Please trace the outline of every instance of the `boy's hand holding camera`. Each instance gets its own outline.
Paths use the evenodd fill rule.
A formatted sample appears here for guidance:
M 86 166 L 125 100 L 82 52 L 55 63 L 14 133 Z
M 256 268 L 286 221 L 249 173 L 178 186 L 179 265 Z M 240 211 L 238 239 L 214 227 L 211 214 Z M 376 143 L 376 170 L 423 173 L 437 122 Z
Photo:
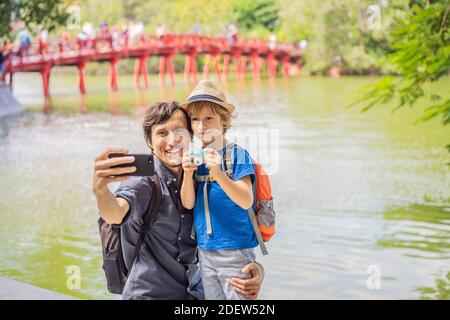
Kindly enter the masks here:
M 197 168 L 197 166 L 194 162 L 193 159 L 194 157 L 187 152 L 189 151 L 185 151 L 182 160 L 182 166 L 184 171 L 184 175 L 187 176 L 192 177 L 192 176 L 194 172 Z
M 204 158 L 205 163 L 206 165 L 209 169 L 210 176 L 215 180 L 218 178 L 221 173 L 220 166 L 222 159 L 221 154 L 220 156 L 219 152 L 214 149 L 210 148 L 206 148 L 203 150 L 207 152 L 207 154 Z
M 214 180 L 221 174 L 220 165 L 222 158 L 220 154 L 214 149 L 210 148 L 206 148 L 201 151 L 204 152 L 203 162 L 209 169 L 210 175 Z M 186 151 L 184 154 L 182 161 L 182 165 L 184 170 L 185 175 L 191 177 L 198 166 L 194 162 L 194 155 Z

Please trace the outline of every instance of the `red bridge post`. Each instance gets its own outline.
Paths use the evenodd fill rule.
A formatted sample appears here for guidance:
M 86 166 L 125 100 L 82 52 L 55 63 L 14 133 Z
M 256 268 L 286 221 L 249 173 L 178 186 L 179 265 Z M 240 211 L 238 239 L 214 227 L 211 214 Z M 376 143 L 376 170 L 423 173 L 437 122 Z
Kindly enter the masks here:
M 223 79 L 226 81 L 230 80 L 229 79 L 229 71 L 230 59 L 230 55 L 228 54 L 224 54 L 223 57 L 224 61 L 223 74 Z
M 282 71 L 283 77 L 287 77 L 289 73 L 290 61 L 289 63 L 290 57 L 287 53 L 283 53 L 283 55 L 281 59 L 282 65 Z
M 205 59 L 203 71 L 203 78 L 205 79 L 209 79 L 209 75 L 211 63 L 211 54 L 206 54 L 205 57 Z
M 40 71 L 43 83 L 44 96 L 47 98 L 50 96 L 49 87 L 50 75 L 51 69 L 51 65 L 48 63 L 46 63 Z
M 238 80 L 240 79 L 240 74 L 241 62 L 240 58 L 241 54 L 240 51 L 236 50 L 237 51 L 234 51 L 232 55 L 233 55 L 233 59 L 235 75 L 235 79 Z
M 186 56 L 184 71 L 184 78 L 186 83 L 187 83 L 191 80 L 190 79 L 192 75 L 194 77 L 194 81 L 197 82 L 198 80 L 198 75 L 196 62 L 197 50 L 193 48 Z
M 258 65 L 259 61 L 258 62 L 259 58 L 258 50 L 256 49 L 252 49 L 251 54 L 251 69 L 252 77 L 253 79 L 257 79 L 260 78 Z
M 275 52 L 271 51 L 270 50 L 267 54 L 267 58 L 268 76 L 272 78 L 276 76 L 276 70 L 277 62 L 275 58 Z
M 160 64 L 159 69 L 160 81 L 162 86 L 165 86 L 165 77 L 166 69 L 168 73 L 170 78 L 172 88 L 173 87 L 175 86 L 174 71 L 172 57 L 174 53 L 169 53 L 160 56 Z
M 148 53 L 145 53 L 144 55 L 137 58 L 135 65 L 134 80 L 136 87 L 140 88 L 140 77 L 142 74 L 144 81 L 144 87 L 148 89 L 148 84 L 147 71 L 146 62 L 148 58 Z
M 77 66 L 79 73 L 79 87 L 80 93 L 84 95 L 85 94 L 87 93 L 85 79 L 84 68 L 85 70 L 86 61 L 87 60 L 83 59 L 77 64 Z
M 221 78 L 220 61 L 220 56 L 221 52 L 217 49 L 218 50 L 214 50 L 212 54 L 207 54 L 206 56 L 203 73 L 203 77 L 206 79 L 209 79 L 209 75 L 211 64 L 214 66 L 215 73 L 218 80 L 220 81 L 222 77 Z
M 175 85 L 175 75 L 173 63 L 173 60 L 172 60 L 174 53 L 170 53 L 167 57 L 166 62 L 167 60 L 167 68 L 169 75 L 171 83 L 171 86 L 174 87 Z
M 110 61 L 110 71 L 109 73 L 110 87 L 112 91 L 117 91 L 118 89 L 118 85 L 117 68 L 116 66 L 118 61 L 120 60 L 120 57 L 118 56 L 114 56 Z

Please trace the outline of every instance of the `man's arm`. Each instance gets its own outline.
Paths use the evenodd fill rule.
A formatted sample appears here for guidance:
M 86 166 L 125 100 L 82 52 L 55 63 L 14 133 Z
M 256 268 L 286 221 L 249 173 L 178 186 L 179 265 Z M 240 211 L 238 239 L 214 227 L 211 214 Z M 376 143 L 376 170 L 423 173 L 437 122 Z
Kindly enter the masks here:
M 96 158 L 95 162 L 93 178 L 93 192 L 96 197 L 97 204 L 101 217 L 109 224 L 121 224 L 129 209 L 129 204 L 125 199 L 119 198 L 115 198 L 107 186 L 110 183 L 123 181 L 128 179 L 128 177 L 117 177 L 117 175 L 125 173 L 130 173 L 136 170 L 135 166 L 119 168 L 111 168 L 111 166 L 126 163 L 131 163 L 134 161 L 134 157 L 125 157 L 127 156 L 108 159 L 109 154 L 114 153 L 128 153 L 128 151 L 124 149 L 118 149 L 110 148 Z
M 232 278 L 230 283 L 234 288 L 236 292 L 242 295 L 248 299 L 255 300 L 258 296 L 264 277 L 264 270 L 263 266 L 259 263 L 255 261 L 245 266 L 241 271 L 243 273 L 250 273 L 252 277 L 248 279 Z
M 102 192 L 96 192 L 95 194 L 98 208 L 100 212 L 101 217 L 109 224 L 121 224 L 129 209 L 129 204 L 125 199 L 121 198 L 116 198 L 109 190 Z

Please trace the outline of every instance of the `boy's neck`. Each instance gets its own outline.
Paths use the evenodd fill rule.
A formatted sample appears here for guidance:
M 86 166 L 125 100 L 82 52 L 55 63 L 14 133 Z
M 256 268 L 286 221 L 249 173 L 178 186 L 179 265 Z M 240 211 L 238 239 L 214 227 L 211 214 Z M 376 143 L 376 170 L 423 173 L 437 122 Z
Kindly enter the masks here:
M 228 143 L 224 136 L 222 139 L 216 139 L 212 142 L 206 145 L 203 145 L 203 148 L 212 148 L 218 151 L 219 151 L 226 147 Z

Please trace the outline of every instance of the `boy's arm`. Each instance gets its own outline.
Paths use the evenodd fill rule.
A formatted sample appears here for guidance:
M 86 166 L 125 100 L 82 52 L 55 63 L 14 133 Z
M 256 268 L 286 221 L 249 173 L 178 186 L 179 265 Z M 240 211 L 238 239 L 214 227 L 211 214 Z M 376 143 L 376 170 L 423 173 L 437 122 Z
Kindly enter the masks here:
M 252 186 L 251 179 L 249 175 L 242 178 L 236 181 L 230 179 L 224 172 L 220 171 L 213 175 L 213 177 L 219 184 L 224 191 L 230 198 L 234 202 L 242 208 L 246 210 L 252 206 L 253 202 L 253 191 Z
M 196 197 L 193 178 L 194 171 L 198 168 L 192 161 L 192 156 L 188 155 L 187 150 L 183 156 L 182 160 L 183 174 L 183 179 L 180 194 L 182 205 L 187 209 L 192 209 L 195 205 Z
M 184 171 L 183 176 L 183 180 L 180 193 L 181 201 L 183 206 L 187 209 L 192 209 L 195 205 L 196 197 L 193 178 L 193 171 Z

